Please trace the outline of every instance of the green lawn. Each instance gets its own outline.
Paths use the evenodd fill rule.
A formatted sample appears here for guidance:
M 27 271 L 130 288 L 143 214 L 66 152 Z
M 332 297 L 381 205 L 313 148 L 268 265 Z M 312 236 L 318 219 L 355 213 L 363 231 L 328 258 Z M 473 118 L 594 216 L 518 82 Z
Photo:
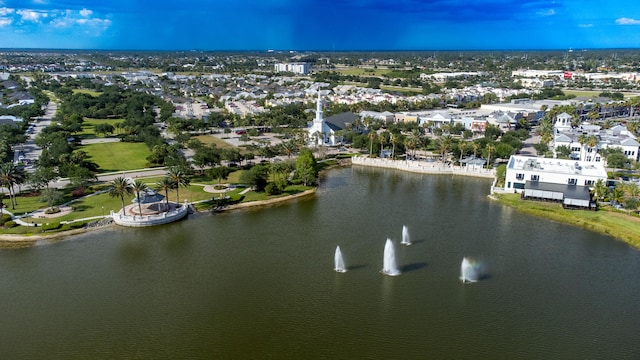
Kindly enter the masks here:
M 339 69 L 335 71 L 343 75 L 368 76 L 381 76 L 390 72 L 390 69 L 385 69 L 355 68 L 350 68 L 346 69 Z
M 196 136 L 193 136 L 193 138 L 197 139 L 206 145 L 213 144 L 215 144 L 218 148 L 225 149 L 229 149 L 234 148 L 236 147 L 232 145 L 221 139 L 214 136 L 208 135 L 200 135 Z M 242 153 L 243 148 L 238 148 L 238 150 Z M 230 133 L 229 136 L 231 135 Z
M 90 95 L 93 97 L 98 97 L 103 92 L 98 92 L 93 90 L 87 89 L 73 89 L 73 93 L 75 94 L 78 93 L 82 93 Z
M 94 130 L 94 126 L 100 124 L 106 123 L 115 126 L 116 123 L 125 121 L 121 118 L 115 119 L 104 119 L 84 118 L 81 126 L 83 131 L 79 135 L 83 138 L 92 138 L 97 137 Z
M 576 210 L 571 210 L 563 209 L 560 204 L 525 200 L 521 200 L 519 194 L 502 194 L 498 196 L 500 202 L 526 214 L 538 216 L 560 222 L 582 227 L 596 232 L 609 235 L 624 241 L 629 244 L 640 249 L 640 218 L 632 216 L 616 211 L 611 211 L 607 208 L 598 211 Z
M 108 172 L 130 170 L 141 169 L 147 167 L 148 163 L 146 157 L 150 155 L 150 149 L 143 143 L 113 142 L 111 143 L 106 143 L 83 145 L 82 148 L 100 168 L 100 172 Z
M 406 95 L 412 95 L 419 94 L 423 93 L 421 88 L 409 87 L 405 87 L 389 85 L 382 85 L 379 87 L 383 90 L 402 93 Z

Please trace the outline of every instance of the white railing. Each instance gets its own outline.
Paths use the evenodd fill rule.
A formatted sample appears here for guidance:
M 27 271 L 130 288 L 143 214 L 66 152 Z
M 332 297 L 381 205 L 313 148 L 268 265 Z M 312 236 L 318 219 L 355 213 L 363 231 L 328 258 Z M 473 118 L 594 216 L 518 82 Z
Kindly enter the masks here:
M 395 169 L 405 171 L 429 174 L 450 174 L 477 177 L 490 178 L 495 178 L 495 169 L 487 169 L 476 167 L 462 167 L 443 164 L 440 162 L 430 162 L 414 160 L 396 160 L 376 158 L 372 158 L 361 156 L 354 156 L 351 164 Z
M 116 224 L 124 226 L 135 227 L 141 227 L 157 225 L 169 223 L 181 219 L 187 215 L 189 211 L 188 203 L 186 201 L 183 205 L 173 210 L 157 214 L 149 215 L 124 215 L 111 211 L 111 216 Z

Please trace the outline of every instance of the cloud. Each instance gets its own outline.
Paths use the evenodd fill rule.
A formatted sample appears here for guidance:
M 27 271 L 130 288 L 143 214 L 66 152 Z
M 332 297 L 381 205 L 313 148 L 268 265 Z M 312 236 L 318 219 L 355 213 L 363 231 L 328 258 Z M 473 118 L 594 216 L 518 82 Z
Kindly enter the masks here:
M 579 24 L 578 27 L 583 28 L 588 28 L 593 27 L 593 24 Z
M 47 13 L 26 9 L 21 9 L 16 11 L 17 14 L 21 16 L 23 22 L 24 21 L 40 22 L 40 19 L 48 17 Z
M 536 12 L 537 15 L 542 16 L 552 16 L 556 14 L 555 10 L 551 8 L 547 9 L 542 9 Z
M 0 27 L 2 27 L 7 26 L 12 24 L 13 20 L 9 18 L 0 18 Z
M 619 18 L 615 20 L 615 23 L 619 25 L 640 25 L 640 20 L 638 20 L 630 18 L 622 17 L 624 18 Z
M 78 12 L 69 10 L 58 13 L 60 14 L 51 21 L 51 25 L 58 28 L 77 26 L 91 27 L 97 29 L 105 29 L 111 25 L 111 20 L 98 18 L 89 18 L 94 12 L 84 8 Z
M 2 7 L 1 9 L 0 7 L 0 16 L 5 16 L 9 14 L 11 14 L 15 12 L 15 9 L 11 8 Z

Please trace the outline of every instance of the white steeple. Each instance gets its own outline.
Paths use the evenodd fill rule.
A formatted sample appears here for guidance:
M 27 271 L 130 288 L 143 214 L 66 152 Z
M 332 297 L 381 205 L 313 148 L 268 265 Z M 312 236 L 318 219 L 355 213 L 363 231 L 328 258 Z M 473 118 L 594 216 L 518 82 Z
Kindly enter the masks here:
M 316 113 L 316 117 L 314 121 L 320 123 L 324 122 L 323 113 L 322 107 L 323 108 L 322 98 L 320 92 L 318 92 L 317 106 Z

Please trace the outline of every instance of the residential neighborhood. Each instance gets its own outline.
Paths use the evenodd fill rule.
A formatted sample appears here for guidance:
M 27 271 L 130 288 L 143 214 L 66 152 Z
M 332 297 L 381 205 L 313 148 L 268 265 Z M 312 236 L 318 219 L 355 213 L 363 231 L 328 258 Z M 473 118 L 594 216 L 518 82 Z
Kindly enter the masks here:
M 28 175 L 22 180 L 27 189 L 34 186 L 92 182 L 108 173 L 98 149 L 120 146 L 127 150 L 137 142 L 147 143 L 141 159 L 108 170 L 136 169 L 179 166 L 184 173 L 247 163 L 280 161 L 296 155 L 307 146 L 319 160 L 338 154 L 365 155 L 373 160 L 357 160 L 361 164 L 389 166 L 374 160 L 404 161 L 407 169 L 439 173 L 458 173 L 457 166 L 467 175 L 487 176 L 503 165 L 507 170 L 492 192 L 523 192 L 531 199 L 530 192 L 554 188 L 553 193 L 576 194 L 558 186 L 579 186 L 581 196 L 592 194 L 595 183 L 604 181 L 636 184 L 636 177 L 616 174 L 615 169 L 632 171 L 638 165 L 640 145 L 637 140 L 640 97 L 634 91 L 637 85 L 634 75 L 603 77 L 580 70 L 578 58 L 573 60 L 571 72 L 564 68 L 541 70 L 516 69 L 509 72 L 483 69 L 468 71 L 470 63 L 429 55 L 415 62 L 357 57 L 361 54 L 307 54 L 267 52 L 262 54 L 201 54 L 174 56 L 158 53 L 144 59 L 128 54 L 62 54 L 64 65 L 52 53 L 33 53 L 6 53 L 1 75 L 3 114 L 0 121 L 14 128 L 6 156 Z M 123 112 L 122 104 L 111 110 L 100 104 L 122 95 L 140 97 L 141 107 Z M 67 142 L 58 155 L 51 156 L 56 133 Z M 610 201 L 616 205 L 634 207 L 633 196 Z M 71 167 L 62 164 L 57 157 L 76 156 L 79 160 Z M 25 182 L 43 171 L 46 163 L 47 180 Z M 146 126 L 131 116 L 131 110 L 145 116 Z M 595 208 L 593 197 L 588 199 L 585 208 Z M 448 72 L 436 66 L 447 61 Z M 222 151 L 221 146 L 232 146 L 234 151 Z M 585 84 L 599 90 L 584 90 Z M 574 201 L 561 195 L 560 201 Z M 577 83 L 582 89 L 572 90 Z

